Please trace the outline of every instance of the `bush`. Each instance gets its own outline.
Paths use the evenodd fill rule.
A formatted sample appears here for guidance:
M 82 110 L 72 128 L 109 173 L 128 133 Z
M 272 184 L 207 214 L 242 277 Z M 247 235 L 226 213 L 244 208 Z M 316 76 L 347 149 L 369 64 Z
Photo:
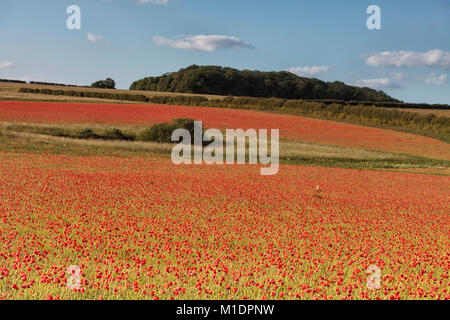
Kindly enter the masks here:
M 171 124 L 167 123 L 163 123 L 159 124 L 156 124 L 151 127 L 147 129 L 139 135 L 139 139 L 142 141 L 149 141 L 163 143 L 170 143 L 171 141 L 171 135 L 173 131 L 173 127 Z
M 16 83 L 20 83 L 25 84 L 28 82 L 20 80 L 6 79 L 0 79 L 0 82 Z
M 147 100 L 151 103 L 158 104 L 179 105 L 195 105 L 199 106 L 204 104 L 204 103 L 208 101 L 208 99 L 204 97 L 200 96 L 154 96 Z
M 49 127 L 45 128 L 37 128 L 35 133 L 48 135 L 59 137 L 70 137 L 70 134 L 69 134 L 63 129 L 55 127 Z
M 19 91 L 21 93 L 32 93 L 35 91 L 31 88 L 20 88 Z
M 119 94 L 104 92 L 87 92 L 70 90 L 66 91 L 62 90 L 42 89 L 21 88 L 20 87 L 19 92 L 24 93 L 31 93 L 53 95 L 59 95 L 81 97 L 87 97 L 91 98 L 104 99 L 120 100 L 131 101 L 148 102 L 151 100 L 147 96 L 140 94 L 133 95 L 129 94 Z
M 108 79 L 98 81 L 93 83 L 91 86 L 91 87 L 96 88 L 115 89 L 116 84 L 114 80 L 110 78 L 106 78 Z
M 78 134 L 75 135 L 75 138 L 84 139 L 100 139 L 101 137 L 95 133 L 94 133 L 92 129 L 83 129 L 79 131 Z
M 126 140 L 128 141 L 135 140 L 135 137 L 128 135 L 124 134 L 121 130 L 114 128 L 115 129 L 106 130 L 101 136 L 102 139 L 111 140 Z
M 156 124 L 145 130 L 137 138 L 142 141 L 148 141 L 162 143 L 172 143 L 171 138 L 173 131 L 177 129 L 185 129 L 189 131 L 192 138 L 194 134 L 194 120 L 190 119 L 174 119 L 172 123 L 164 123 Z

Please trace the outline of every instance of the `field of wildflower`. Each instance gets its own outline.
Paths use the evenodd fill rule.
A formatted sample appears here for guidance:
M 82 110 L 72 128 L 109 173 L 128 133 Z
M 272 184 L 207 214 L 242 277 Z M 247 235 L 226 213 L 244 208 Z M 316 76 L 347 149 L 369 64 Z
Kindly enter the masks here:
M 77 152 L 67 153 L 64 148 L 70 141 L 39 140 L 43 152 L 35 153 L 32 149 L 22 150 L 20 137 L 3 133 L 0 155 L 0 299 L 427 299 L 449 299 L 450 241 L 450 180 L 447 174 L 438 175 L 283 164 L 275 176 L 261 176 L 256 165 L 176 166 L 168 158 L 152 154 L 137 155 Z M 0 121 L 9 123 L 96 124 L 146 125 L 183 117 L 203 120 L 208 127 L 229 128 L 279 128 L 282 136 L 296 140 L 398 152 L 449 159 L 449 144 L 421 136 L 322 120 L 248 111 L 172 106 L 40 103 L 0 101 Z
M 255 166 L 173 166 L 169 159 L 145 158 L 84 157 L 1 153 L 0 161 L 0 299 L 446 299 L 450 298 L 449 286 L 450 180 L 445 176 L 283 165 L 278 176 L 262 177 Z M 367 269 L 375 265 L 380 271 L 380 287 L 369 289 Z M 75 287 L 68 286 L 77 271 L 81 279 Z

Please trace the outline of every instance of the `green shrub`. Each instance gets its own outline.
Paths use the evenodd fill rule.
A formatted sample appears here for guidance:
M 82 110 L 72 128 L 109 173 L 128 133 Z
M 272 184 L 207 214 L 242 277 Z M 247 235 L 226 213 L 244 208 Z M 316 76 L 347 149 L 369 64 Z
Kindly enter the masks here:
M 105 80 L 101 80 L 93 83 L 91 86 L 91 87 L 96 88 L 115 89 L 116 84 L 114 80 L 110 78 L 106 78 Z
M 19 91 L 21 93 L 32 93 L 35 91 L 31 88 L 20 88 Z
M 172 123 L 164 123 L 156 124 L 148 128 L 138 135 L 138 140 L 143 141 L 165 143 L 172 143 L 171 138 L 173 131 L 177 129 L 185 129 L 189 131 L 192 138 L 194 133 L 194 120 L 190 119 L 174 119 Z
M 39 128 L 36 128 L 36 133 L 41 134 L 49 135 L 59 137 L 69 137 L 70 135 L 68 132 L 60 128 L 51 127 L 47 127 L 41 128 L 37 127 Z
M 80 139 L 98 139 L 102 138 L 91 129 L 82 129 L 77 134 L 76 133 L 74 137 Z
M 171 141 L 171 135 L 173 131 L 173 127 L 171 124 L 167 123 L 163 123 L 159 124 L 156 124 L 142 132 L 139 136 L 140 141 L 149 141 L 163 143 L 170 143 Z
M 104 131 L 104 132 L 101 136 L 102 139 L 111 140 L 126 140 L 128 141 L 135 140 L 135 137 L 133 136 L 124 134 L 121 130 L 114 128 L 115 129 L 111 129 Z

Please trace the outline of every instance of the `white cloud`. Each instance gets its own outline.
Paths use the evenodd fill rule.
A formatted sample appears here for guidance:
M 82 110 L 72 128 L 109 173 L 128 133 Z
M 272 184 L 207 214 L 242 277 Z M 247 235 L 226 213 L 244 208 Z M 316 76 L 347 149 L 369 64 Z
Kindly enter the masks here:
M 429 74 L 424 80 L 425 83 L 429 85 L 433 84 L 436 85 L 440 86 L 446 83 L 447 81 L 447 77 L 449 77 L 445 74 L 437 75 L 434 73 Z
M 138 0 L 139 4 L 149 4 L 147 3 L 158 5 L 166 5 L 168 4 L 168 0 Z
M 93 43 L 95 43 L 100 41 L 104 38 L 103 37 L 102 35 L 96 35 L 90 32 L 89 32 L 87 36 L 88 40 Z
M 430 67 L 450 69 L 450 52 L 443 51 L 439 49 L 435 49 L 424 53 L 409 51 L 387 51 L 374 54 L 366 57 L 366 64 L 370 66 L 381 67 L 397 67 L 402 68 L 425 67 Z
M 355 84 L 357 86 L 364 87 L 368 87 L 376 89 L 397 89 L 402 88 L 401 86 L 394 82 L 390 79 L 386 78 L 377 78 L 373 79 L 367 79 L 357 80 Z
M 293 67 L 288 69 L 287 71 L 288 71 L 295 74 L 299 76 L 316 76 L 320 74 L 321 73 L 329 71 L 332 68 L 328 66 L 306 66 L 304 67 Z
M 211 52 L 215 51 L 219 49 L 231 49 L 250 48 L 254 47 L 247 42 L 243 41 L 236 37 L 220 35 L 196 35 L 192 36 L 179 36 L 174 39 L 170 39 L 165 37 L 159 36 L 154 36 L 153 41 L 157 44 L 163 46 L 169 46 L 173 48 L 187 50 L 204 51 Z
M 12 62 L 8 61 L 0 61 L 0 69 L 5 68 L 14 68 L 15 66 L 16 65 Z

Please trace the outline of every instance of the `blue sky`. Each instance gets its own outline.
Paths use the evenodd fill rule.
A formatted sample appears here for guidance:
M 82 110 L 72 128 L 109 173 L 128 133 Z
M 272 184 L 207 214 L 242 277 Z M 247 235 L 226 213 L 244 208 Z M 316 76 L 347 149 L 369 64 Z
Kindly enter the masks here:
M 88 84 L 108 76 L 114 78 L 120 88 L 128 88 L 133 81 L 146 76 L 157 75 L 193 64 L 230 66 L 235 68 L 270 71 L 289 70 L 303 76 L 314 77 L 327 81 L 339 80 L 352 85 L 368 86 L 383 90 L 396 98 L 406 101 L 450 104 L 450 0 L 415 1 L 411 0 L 347 0 L 343 1 L 325 0 L 308 1 L 292 0 L 158 0 L 118 0 L 0 0 L 0 78 L 9 78 L 78 84 Z M 69 5 L 78 5 L 81 10 L 81 30 L 69 30 L 66 26 L 67 15 L 66 10 Z M 381 10 L 381 30 L 369 30 L 365 24 L 369 15 L 365 12 L 369 5 L 378 5 Z

